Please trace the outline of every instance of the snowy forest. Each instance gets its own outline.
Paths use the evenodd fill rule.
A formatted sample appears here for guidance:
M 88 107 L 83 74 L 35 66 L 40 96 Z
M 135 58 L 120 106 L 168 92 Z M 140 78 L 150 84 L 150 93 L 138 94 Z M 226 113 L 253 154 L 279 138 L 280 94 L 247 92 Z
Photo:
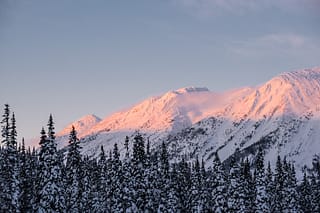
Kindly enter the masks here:
M 42 128 L 39 143 L 39 148 L 26 148 L 23 141 L 17 142 L 16 120 L 14 113 L 10 113 L 10 107 L 6 103 L 1 123 L 2 143 L 0 151 L 0 212 L 149 212 L 286 212 L 320 212 L 320 158 L 316 155 L 310 169 L 306 169 L 302 179 L 297 181 L 294 164 L 278 156 L 276 165 L 273 170 L 269 164 L 264 166 L 264 155 L 263 150 L 259 149 L 258 154 L 252 159 L 244 159 L 239 162 L 234 157 L 227 166 L 220 161 L 216 152 L 211 168 L 204 165 L 203 159 L 199 159 L 194 162 L 188 162 L 183 159 L 178 162 L 171 162 L 165 142 L 156 149 L 150 150 L 150 141 L 146 140 L 141 134 L 137 133 L 131 141 L 127 136 L 123 141 L 126 149 L 125 156 L 120 156 L 117 143 L 112 150 L 104 150 L 102 145 L 98 158 L 90 158 L 81 154 L 81 144 L 74 127 L 70 132 L 68 148 L 58 151 L 55 139 L 54 121 L 51 114 L 46 129 Z M 133 149 L 129 151 L 129 143 L 133 143 Z

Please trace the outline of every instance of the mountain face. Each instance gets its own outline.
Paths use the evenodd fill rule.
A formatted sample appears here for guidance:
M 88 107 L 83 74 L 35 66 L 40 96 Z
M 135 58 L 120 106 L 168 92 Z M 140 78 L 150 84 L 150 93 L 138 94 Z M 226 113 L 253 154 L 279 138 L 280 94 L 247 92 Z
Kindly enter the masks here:
M 92 115 L 87 115 L 74 122 L 70 124 L 61 131 L 59 132 L 57 136 L 61 136 L 68 135 L 70 132 L 72 128 L 73 125 L 77 131 L 78 137 L 82 137 L 85 136 L 85 132 L 89 130 L 101 121 L 102 119 L 96 116 L 97 115 L 90 114 Z
M 70 132 L 72 128 L 72 126 L 74 126 L 77 132 L 78 137 L 80 137 L 81 138 L 86 136 L 86 132 L 96 125 L 101 121 L 101 118 L 100 118 L 95 115 L 91 114 L 85 116 L 70 124 L 57 134 L 57 136 L 59 139 L 60 143 L 59 144 L 60 149 L 68 144 L 68 137 Z
M 305 164 L 309 165 L 314 154 L 320 154 L 320 143 L 319 139 L 320 133 L 320 68 L 313 68 L 282 74 L 259 86 L 238 89 L 221 93 L 210 92 L 207 88 L 190 87 L 168 92 L 163 95 L 150 98 L 125 111 L 118 112 L 102 120 L 93 118 L 88 122 L 76 122 L 74 125 L 82 138 L 83 152 L 89 155 L 97 155 L 100 145 L 104 145 L 106 149 L 111 149 L 116 142 L 122 151 L 125 135 L 132 136 L 136 130 L 145 135 L 152 143 L 152 147 L 156 147 L 164 140 L 168 145 L 172 159 L 186 157 L 190 159 L 203 158 L 209 167 L 213 153 L 217 151 L 221 159 L 226 161 L 239 148 L 237 156 L 253 158 L 257 151 L 258 147 L 263 147 L 266 155 L 265 159 L 274 165 L 277 155 L 286 156 L 288 160 L 294 161 L 297 167 L 302 168 Z M 70 126 L 59 133 L 60 138 L 69 133 Z

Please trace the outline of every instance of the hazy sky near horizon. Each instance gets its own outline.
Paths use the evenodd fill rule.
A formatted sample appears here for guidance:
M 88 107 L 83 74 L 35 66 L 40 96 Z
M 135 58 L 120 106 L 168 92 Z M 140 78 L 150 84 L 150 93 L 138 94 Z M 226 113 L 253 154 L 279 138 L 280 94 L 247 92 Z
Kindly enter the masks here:
M 185 86 L 205 86 L 214 91 L 221 91 L 246 86 L 254 86 L 266 81 L 282 72 L 320 66 L 320 1 L 315 0 L 138 0 L 17 0 L 0 0 L 0 104 L 9 103 L 16 114 L 19 137 L 38 137 L 41 127 L 46 125 L 50 112 L 54 116 L 57 132 L 69 123 L 87 114 L 95 114 L 102 118 L 116 111 L 130 106 L 146 98 Z

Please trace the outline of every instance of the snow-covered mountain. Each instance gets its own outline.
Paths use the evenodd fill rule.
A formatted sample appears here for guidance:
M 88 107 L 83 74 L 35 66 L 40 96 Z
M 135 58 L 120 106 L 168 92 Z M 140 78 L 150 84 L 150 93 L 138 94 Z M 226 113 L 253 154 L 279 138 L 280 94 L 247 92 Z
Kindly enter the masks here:
M 59 146 L 60 148 L 66 146 L 68 143 L 68 136 L 72 128 L 72 126 L 74 126 L 77 132 L 78 137 L 82 138 L 83 137 L 87 136 L 86 133 L 89 130 L 99 123 L 101 120 L 102 119 L 96 116 L 97 115 L 89 114 L 91 115 L 86 115 L 70 124 L 57 134 L 57 136 L 59 139 Z
M 96 116 L 96 115 L 91 114 L 89 115 L 83 116 L 83 117 L 74 122 L 70 124 L 57 134 L 57 136 L 61 136 L 68 135 L 70 132 L 72 128 L 73 125 L 77 131 L 78 137 L 82 137 L 85 136 L 85 132 L 86 132 L 99 123 L 102 119 Z
M 259 86 L 238 89 L 221 93 L 210 92 L 207 88 L 197 87 L 190 87 L 168 92 L 160 96 L 150 98 L 127 110 L 118 112 L 102 120 L 91 118 L 83 120 L 87 122 L 76 122 L 75 126 L 83 140 L 83 152 L 90 155 L 96 155 L 100 145 L 104 145 L 107 149 L 111 149 L 114 143 L 118 143 L 121 149 L 126 135 L 132 136 L 137 129 L 146 136 L 152 143 L 153 148 L 163 141 L 167 142 L 173 158 L 178 158 L 182 156 L 187 156 L 192 159 L 197 157 L 204 158 L 209 166 L 213 152 L 218 151 L 222 160 L 227 160 L 239 147 L 241 156 L 254 156 L 258 146 L 262 145 L 266 152 L 266 160 L 275 161 L 276 155 L 287 156 L 288 160 L 294 161 L 299 168 L 306 164 L 310 164 L 313 155 L 320 153 L 320 110 L 320 68 L 313 68 L 282 74 Z M 59 133 L 60 137 L 69 133 L 70 126 Z

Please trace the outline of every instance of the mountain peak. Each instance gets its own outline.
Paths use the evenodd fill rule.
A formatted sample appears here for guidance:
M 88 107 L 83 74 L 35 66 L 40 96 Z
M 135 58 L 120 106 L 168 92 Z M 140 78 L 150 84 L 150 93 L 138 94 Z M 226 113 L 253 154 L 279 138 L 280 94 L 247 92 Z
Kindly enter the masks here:
M 67 126 L 61 131 L 56 135 L 61 136 L 67 135 L 69 134 L 72 127 L 73 126 L 74 126 L 77 132 L 79 137 L 81 137 L 84 132 L 91 128 L 102 120 L 102 119 L 97 116 L 93 114 L 89 114 L 84 116 L 72 123 Z
M 316 68 L 307 69 L 292 71 L 294 72 L 286 72 L 279 75 L 272 79 L 273 80 L 280 80 L 286 83 L 291 83 L 291 84 L 298 81 L 316 81 L 320 82 L 320 67 L 316 67 Z

